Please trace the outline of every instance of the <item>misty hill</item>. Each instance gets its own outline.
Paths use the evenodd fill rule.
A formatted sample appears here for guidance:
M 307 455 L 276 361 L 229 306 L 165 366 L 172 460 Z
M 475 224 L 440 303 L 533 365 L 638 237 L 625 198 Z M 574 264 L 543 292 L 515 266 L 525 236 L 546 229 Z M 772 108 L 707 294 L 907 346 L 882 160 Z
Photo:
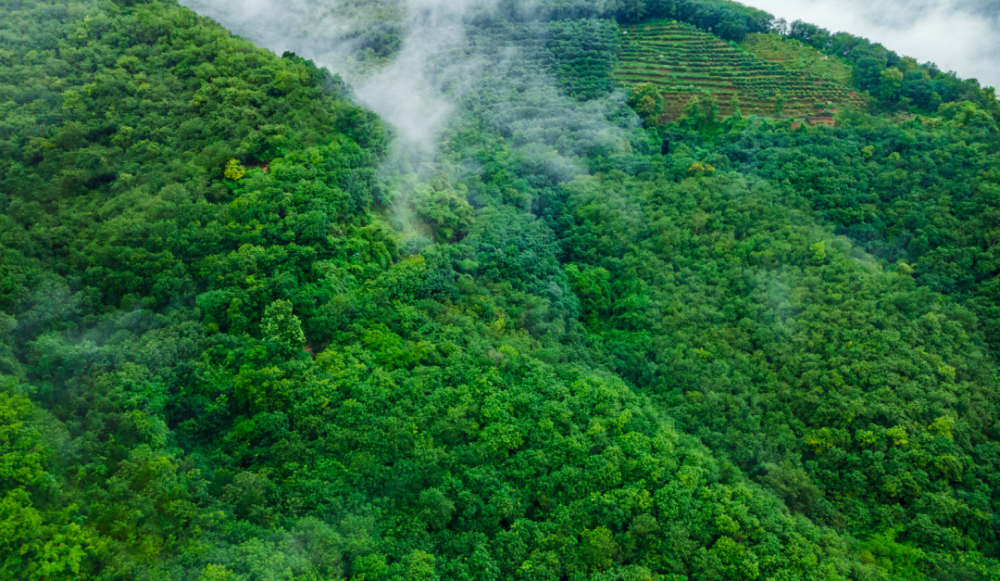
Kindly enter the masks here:
M 1000 107 L 993 92 L 867 41 L 720 0 L 432 2 L 406 1 L 191 3 L 94 0 L 0 0 L 0 483 L 0 579 L 336 580 L 809 580 L 992 579 L 1000 575 L 1000 393 L 1000 169 Z M 793 122 L 824 105 L 829 125 Z

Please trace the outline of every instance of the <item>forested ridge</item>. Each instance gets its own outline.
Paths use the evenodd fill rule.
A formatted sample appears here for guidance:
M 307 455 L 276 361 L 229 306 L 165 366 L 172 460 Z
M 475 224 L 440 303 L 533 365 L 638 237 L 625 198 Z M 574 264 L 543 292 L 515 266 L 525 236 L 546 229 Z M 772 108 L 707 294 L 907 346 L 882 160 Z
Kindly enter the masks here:
M 598 580 L 602 581 L 1000 579 L 1000 108 L 993 91 L 859 38 L 769 16 L 727 0 L 499 2 L 467 13 L 461 38 L 427 60 L 428 76 L 453 107 L 430 152 L 410 153 L 398 130 L 361 105 L 349 83 L 309 59 L 308 44 L 279 56 L 173 1 L 0 0 L 0 580 Z M 617 82 L 625 28 L 674 20 L 763 58 L 798 54 L 788 70 L 832 71 L 859 96 L 827 127 L 792 121 L 779 109 L 758 117 L 701 89 L 669 123 L 656 87 Z M 335 32 L 358 78 L 367 78 L 406 50 L 408 4 L 386 0 L 337 5 L 345 21 L 361 14 L 363 27 Z M 456 81 L 445 64 L 470 62 Z

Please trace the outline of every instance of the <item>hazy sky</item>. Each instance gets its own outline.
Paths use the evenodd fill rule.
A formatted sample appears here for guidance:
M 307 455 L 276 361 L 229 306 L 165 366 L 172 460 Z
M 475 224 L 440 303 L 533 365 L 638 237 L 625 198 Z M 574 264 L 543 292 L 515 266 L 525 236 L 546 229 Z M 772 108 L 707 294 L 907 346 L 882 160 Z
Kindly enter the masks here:
M 790 22 L 799 19 L 821 26 L 835 32 L 844 31 L 878 42 L 904 56 L 912 56 L 921 62 L 932 61 L 945 71 L 954 70 L 961 78 L 976 78 L 985 86 L 1000 86 L 1000 0 L 739 0 L 745 4 L 765 10 Z

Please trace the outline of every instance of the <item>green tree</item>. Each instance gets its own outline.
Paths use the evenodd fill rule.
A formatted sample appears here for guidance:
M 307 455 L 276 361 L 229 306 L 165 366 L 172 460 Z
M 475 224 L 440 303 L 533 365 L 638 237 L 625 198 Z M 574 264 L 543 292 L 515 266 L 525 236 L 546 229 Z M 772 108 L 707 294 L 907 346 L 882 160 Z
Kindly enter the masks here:
M 629 103 L 647 126 L 654 126 L 658 125 L 664 106 L 664 102 L 658 87 L 651 83 L 641 83 L 631 87 L 629 95 Z
M 294 347 L 300 347 L 305 341 L 305 337 L 300 319 L 293 314 L 293 304 L 289 301 L 280 299 L 270 304 L 265 310 L 261 323 L 261 332 L 265 340 Z

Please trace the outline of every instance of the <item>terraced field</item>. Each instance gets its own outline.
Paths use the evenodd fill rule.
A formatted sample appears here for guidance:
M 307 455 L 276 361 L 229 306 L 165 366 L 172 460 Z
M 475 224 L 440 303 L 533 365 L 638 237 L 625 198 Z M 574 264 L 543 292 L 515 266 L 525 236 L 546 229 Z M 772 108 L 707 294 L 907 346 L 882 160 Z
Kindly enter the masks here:
M 788 68 L 756 57 L 692 26 L 676 22 L 662 22 L 623 27 L 623 48 L 615 76 L 619 81 L 630 84 L 649 82 L 659 86 L 665 101 L 664 120 L 676 120 L 691 99 L 708 91 L 718 102 L 720 115 L 732 114 L 731 98 L 737 96 L 742 114 L 787 118 L 806 118 L 813 123 L 832 123 L 833 115 L 837 108 L 846 105 L 863 106 L 861 98 L 846 86 L 832 79 Z
M 776 63 L 792 71 L 808 73 L 844 84 L 850 84 L 852 73 L 850 64 L 835 57 L 831 57 L 797 40 L 784 37 L 776 33 L 763 34 L 755 33 L 750 35 L 740 44 L 740 48 L 763 60 Z

